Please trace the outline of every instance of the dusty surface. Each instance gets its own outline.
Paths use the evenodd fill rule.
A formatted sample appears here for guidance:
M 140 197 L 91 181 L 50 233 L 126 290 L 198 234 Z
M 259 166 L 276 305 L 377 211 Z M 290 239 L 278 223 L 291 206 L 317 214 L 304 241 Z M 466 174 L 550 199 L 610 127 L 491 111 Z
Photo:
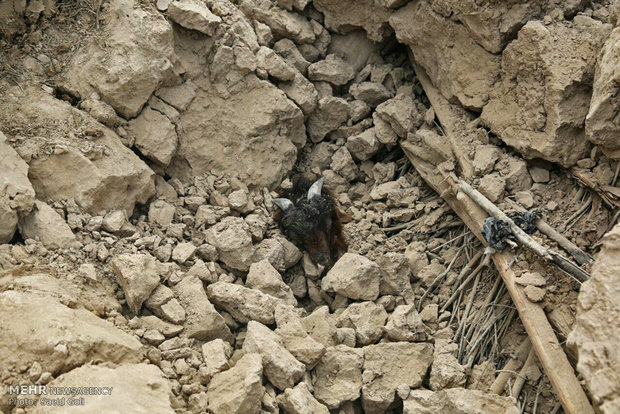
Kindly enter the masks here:
M 481 266 L 483 246 L 414 169 L 399 145 L 429 163 L 448 165 L 505 211 L 537 208 L 549 224 L 596 259 L 590 281 L 581 285 L 522 248 L 511 265 L 527 298 L 543 307 L 598 413 L 619 411 L 618 301 L 618 208 L 619 52 L 618 5 L 608 1 L 487 1 L 183 0 L 11 1 L 0 2 L 0 256 L 0 411 L 13 414 L 60 412 L 255 413 L 546 413 L 561 410 L 553 388 L 537 361 L 522 367 L 527 356 L 526 334 L 494 267 Z M 349 252 L 322 272 L 309 255 L 284 237 L 274 218 L 276 198 L 301 174 L 313 180 L 322 176 L 343 218 Z M 61 406 L 47 406 L 43 395 L 15 394 L 14 385 L 61 387 L 113 387 L 112 395 L 70 395 Z M 455 144 L 446 137 L 454 132 L 437 115 L 446 108 L 433 108 L 413 67 L 424 70 L 442 98 L 464 112 Z M 547 246 L 562 250 L 538 231 L 532 236 Z M 70 407 L 67 400 L 82 397 L 84 405 Z

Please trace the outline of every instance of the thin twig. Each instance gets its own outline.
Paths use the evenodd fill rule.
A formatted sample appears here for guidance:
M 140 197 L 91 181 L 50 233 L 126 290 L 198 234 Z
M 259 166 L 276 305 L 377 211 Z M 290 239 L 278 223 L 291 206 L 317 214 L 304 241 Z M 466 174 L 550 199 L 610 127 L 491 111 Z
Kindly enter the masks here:
M 466 246 L 462 246 L 457 252 L 449 264 L 445 271 L 436 277 L 428 288 L 424 293 L 419 302 L 418 307 L 418 312 L 420 311 L 423 303 L 425 299 L 428 295 L 435 287 L 448 273 L 451 269 L 457 258 L 458 258 L 465 247 Z

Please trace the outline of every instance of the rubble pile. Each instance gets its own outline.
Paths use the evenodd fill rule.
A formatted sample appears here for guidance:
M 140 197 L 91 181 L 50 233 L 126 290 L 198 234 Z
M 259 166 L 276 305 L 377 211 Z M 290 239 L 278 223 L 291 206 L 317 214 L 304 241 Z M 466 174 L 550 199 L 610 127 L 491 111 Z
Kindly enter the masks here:
M 0 45 L 5 63 L 0 63 L 0 158 L 0 362 L 0 410 L 9 413 L 64 412 L 65 407 L 26 409 L 9 404 L 6 384 L 113 386 L 119 394 L 89 396 L 81 413 L 116 409 L 163 413 L 468 413 L 517 413 L 523 408 L 551 411 L 558 401 L 542 373 L 528 375 L 529 396 L 518 399 L 490 392 L 492 382 L 526 336 L 494 271 L 482 269 L 471 290 L 462 285 L 462 275 L 480 260 L 482 248 L 442 198 L 423 182 L 400 146 L 433 163 L 465 156 L 469 161 L 473 185 L 491 201 L 507 209 L 537 209 L 579 247 L 591 251 L 616 220 L 598 197 L 578 188 L 565 171 L 576 171 L 617 198 L 617 74 L 617 7 L 605 2 L 514 2 L 297 0 L 181 0 L 85 2 L 86 11 L 58 1 L 12 1 L 0 4 Z M 529 300 L 541 304 L 558 326 L 570 343 L 596 408 L 607 414 L 618 410 L 617 356 L 612 347 L 614 332 L 597 330 L 601 314 L 613 319 L 616 228 L 606 237 L 591 280 L 578 291 L 566 276 L 532 263 L 526 252 L 515 257 L 514 268 Z M 274 219 L 274 199 L 300 175 L 322 178 L 342 213 L 349 250 L 325 271 L 304 251 L 283 236 Z M 457 138 L 465 152 L 455 155 L 418 76 L 422 69 L 448 103 L 467 110 L 466 134 Z M 496 343 L 468 343 L 475 331 L 464 323 L 470 314 L 483 315 L 490 301 L 498 307 Z

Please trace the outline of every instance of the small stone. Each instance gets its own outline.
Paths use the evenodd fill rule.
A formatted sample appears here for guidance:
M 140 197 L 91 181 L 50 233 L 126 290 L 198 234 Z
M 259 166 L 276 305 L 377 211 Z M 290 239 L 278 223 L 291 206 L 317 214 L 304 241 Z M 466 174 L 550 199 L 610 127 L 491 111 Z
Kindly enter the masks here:
M 327 349 L 325 354 L 317 366 L 314 371 L 315 377 L 314 384 L 314 396 L 330 409 L 335 409 L 342 405 L 345 401 L 353 401 L 359 398 L 362 385 L 362 368 L 364 363 L 363 350 L 361 349 L 351 348 L 344 345 L 339 345 Z
M 207 231 L 206 236 L 208 243 L 216 247 L 220 260 L 233 269 L 244 271 L 248 271 L 255 250 L 252 244 L 252 238 L 248 224 L 242 218 L 236 217 L 226 217 Z
M 320 99 L 318 103 L 318 107 L 309 117 L 307 123 L 307 131 L 309 136 L 314 143 L 322 141 L 328 133 L 335 130 L 347 121 L 349 114 L 349 106 L 346 100 L 336 97 L 328 96 Z
M 592 169 L 596 164 L 596 163 L 593 159 L 589 158 L 585 158 L 577 161 L 577 166 L 581 168 L 588 169 Z
M 237 190 L 230 193 L 228 197 L 228 201 L 230 208 L 241 213 L 245 213 L 249 211 L 248 208 L 249 201 L 247 192 L 243 190 Z
M 228 282 L 219 281 L 208 286 L 207 291 L 209 297 L 214 303 L 228 312 L 240 323 L 246 323 L 251 320 L 255 320 L 265 324 L 273 324 L 275 320 L 274 314 L 276 305 L 282 302 L 280 299 L 263 293 L 258 290 L 251 289 Z
M 535 205 L 535 201 L 531 192 L 529 191 L 520 191 L 515 193 L 515 200 L 520 204 L 527 209 L 531 208 Z
M 306 364 L 307 369 L 313 368 L 323 355 L 325 351 L 325 346 L 308 335 L 304 327 L 297 311 L 292 307 L 284 305 L 278 305 L 276 309 L 275 315 L 277 326 L 275 332 L 281 339 L 283 346 L 299 361 Z
M 232 355 L 233 351 L 231 345 L 227 342 L 219 338 L 206 343 L 202 347 L 202 354 L 205 362 L 206 368 L 205 372 L 208 376 L 212 377 L 220 372 L 230 368 L 229 362 L 228 361 Z
M 520 276 L 515 279 L 515 282 L 520 285 L 525 286 L 532 285 L 530 286 L 542 287 L 546 285 L 546 280 L 540 273 L 536 272 L 526 272 Z
M 47 249 L 53 249 L 75 247 L 79 244 L 70 228 L 61 216 L 47 204 L 36 199 L 31 212 L 19 219 L 18 226 L 20 233 L 24 239 L 30 239 L 39 240 Z
M 174 216 L 175 211 L 175 207 L 162 200 L 156 200 L 150 204 L 149 209 L 148 215 L 148 219 L 150 223 L 155 224 L 164 228 L 171 224 Z
M 476 147 L 475 157 L 472 163 L 477 174 L 482 175 L 490 173 L 493 169 L 496 163 L 499 158 L 500 152 L 496 146 L 492 145 L 480 145 Z
M 268 72 L 270 76 L 283 81 L 293 81 L 297 72 L 295 68 L 278 55 L 273 50 L 263 46 L 259 50 L 256 55 L 257 61 L 257 67 Z
M 361 161 L 364 161 L 369 159 L 378 152 L 382 145 L 378 140 L 375 132 L 375 128 L 370 128 L 360 134 L 352 136 L 347 139 L 346 147 L 355 158 Z
M 364 82 L 352 85 L 348 91 L 357 99 L 366 102 L 369 106 L 374 107 L 392 97 L 392 95 L 385 86 L 377 82 Z
M 346 147 L 342 147 L 334 153 L 332 157 L 332 161 L 330 167 L 334 171 L 341 176 L 349 181 L 353 180 L 357 177 L 358 171 L 357 166 L 353 160 L 350 153 Z
M 202 260 L 198 259 L 194 265 L 189 269 L 186 276 L 189 277 L 196 277 L 201 280 L 210 283 L 215 283 L 218 279 L 218 275 L 215 266 L 213 262 L 210 262 L 207 266 Z
M 96 269 L 94 265 L 90 263 L 85 263 L 81 265 L 80 266 L 78 270 L 81 276 L 92 281 L 97 281 L 97 274 Z
M 184 322 L 186 318 L 186 313 L 184 309 L 176 298 L 174 298 L 169 301 L 161 306 L 161 315 L 166 319 L 175 324 L 180 324 Z
M 506 183 L 505 179 L 496 173 L 492 173 L 484 176 L 480 181 L 478 188 L 478 190 L 492 202 L 494 203 L 500 200 L 503 196 L 506 187 Z
M 394 400 L 397 388 L 402 384 L 406 384 L 411 388 L 419 388 L 433 360 L 433 345 L 426 343 L 416 343 L 399 342 L 395 343 L 383 343 L 364 347 L 364 385 L 362 389 L 362 403 L 365 413 L 384 413 Z
M 187 242 L 188 243 L 179 243 L 173 250 L 172 255 L 172 259 L 178 263 L 183 264 L 193 256 L 197 248 L 191 243 Z
M 424 324 L 420 315 L 413 304 L 397 306 L 394 311 L 389 317 L 385 329 L 386 334 L 392 341 L 423 341 L 427 340 L 430 334 L 430 329 Z
M 550 211 L 552 212 L 556 210 L 558 207 L 558 203 L 552 200 L 546 204 L 546 208 Z
M 148 344 L 156 346 L 163 342 L 165 340 L 165 336 L 161 333 L 159 331 L 155 330 L 151 329 L 153 330 L 147 330 L 142 337 Z
M 340 316 L 340 319 L 343 327 L 355 328 L 356 340 L 356 344 L 362 346 L 375 343 L 380 339 L 383 334 L 384 328 L 388 315 L 383 307 L 372 302 L 363 302 L 359 303 L 354 303 L 348 306 Z
M 32 382 L 36 382 L 40 377 L 42 373 L 42 368 L 40 364 L 40 363 L 35 361 L 30 368 L 28 372 L 28 377 Z
M 546 293 L 546 290 L 535 286 L 529 285 L 524 288 L 524 290 L 525 294 L 530 301 L 534 302 L 538 302 L 542 301 Z
M 329 411 L 327 407 L 319 402 L 310 392 L 306 383 L 302 382 L 293 388 L 286 389 L 282 394 L 278 395 L 277 400 L 281 409 L 290 414 L 329 414 Z
M 112 233 L 116 233 L 120 231 L 125 223 L 127 219 L 126 214 L 124 210 L 117 210 L 108 213 L 104 216 L 102 224 L 102 228 L 106 231 Z
M 436 323 L 438 319 L 438 305 L 436 304 L 430 304 L 426 306 L 425 306 L 420 313 L 420 316 L 423 322 L 428 323 Z
M 535 183 L 545 183 L 549 182 L 550 178 L 550 174 L 548 169 L 540 167 L 535 166 L 529 169 L 529 171 L 530 175 Z

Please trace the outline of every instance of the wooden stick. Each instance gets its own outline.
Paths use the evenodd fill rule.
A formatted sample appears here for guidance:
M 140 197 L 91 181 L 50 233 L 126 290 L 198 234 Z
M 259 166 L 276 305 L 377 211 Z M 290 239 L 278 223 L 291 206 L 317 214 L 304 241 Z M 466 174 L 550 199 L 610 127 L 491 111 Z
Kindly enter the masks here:
M 489 390 L 492 393 L 501 395 L 508 380 L 512 376 L 515 371 L 521 367 L 530 351 L 532 348 L 532 344 L 528 337 L 523 342 L 517 349 L 514 356 L 510 358 L 494 381 Z
M 592 266 L 594 262 L 593 258 L 582 250 L 549 224 L 542 219 L 537 219 L 536 225 L 539 231 L 557 243 L 565 250 L 582 266 Z M 526 210 L 515 202 L 509 199 L 507 199 L 513 209 L 522 212 Z
M 517 310 L 524 327 L 529 336 L 537 355 L 561 402 L 566 414 L 594 414 L 593 409 L 554 333 L 541 306 L 528 300 L 523 291 L 515 282 L 516 276 L 512 270 L 506 268 L 512 258 L 510 254 L 505 252 L 492 254 L 493 260 L 501 276 Z M 403 146 L 401 146 L 413 165 L 423 178 L 450 206 L 477 237 L 486 245 L 485 241 L 481 234 L 482 226 L 488 216 L 483 209 L 463 193 L 455 194 L 451 186 L 437 170 L 436 166 L 416 157 Z
M 541 245 L 528 235 L 520 228 L 500 209 L 479 192 L 462 180 L 455 179 L 452 175 L 448 175 L 446 179 L 450 184 L 457 186 L 488 213 L 494 217 L 510 224 L 511 229 L 517 240 L 545 259 L 554 264 L 566 273 L 581 282 L 585 282 L 590 278 L 590 274 L 568 259 L 558 253 L 546 248 Z
M 581 183 L 596 192 L 607 205 L 612 209 L 620 207 L 620 201 L 619 188 L 607 185 L 601 185 L 591 180 L 591 178 L 580 169 L 575 167 L 569 169 L 570 174 Z
M 518 398 L 523 386 L 528 378 L 527 376 L 529 368 L 537 364 L 537 358 L 534 349 L 531 349 L 525 362 L 518 375 L 512 388 L 511 394 L 514 398 Z
M 454 155 L 459 164 L 464 176 L 468 177 L 473 176 L 474 171 L 472 163 L 466 155 L 468 152 L 464 146 L 465 140 L 459 139 L 461 134 L 459 127 L 465 122 L 470 120 L 466 111 L 459 106 L 451 104 L 439 91 L 433 84 L 423 68 L 412 59 L 410 59 L 416 75 L 422 86 L 437 116 L 445 130 L 446 137 L 449 141 Z

